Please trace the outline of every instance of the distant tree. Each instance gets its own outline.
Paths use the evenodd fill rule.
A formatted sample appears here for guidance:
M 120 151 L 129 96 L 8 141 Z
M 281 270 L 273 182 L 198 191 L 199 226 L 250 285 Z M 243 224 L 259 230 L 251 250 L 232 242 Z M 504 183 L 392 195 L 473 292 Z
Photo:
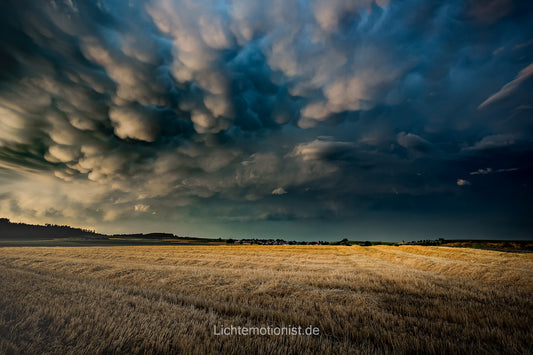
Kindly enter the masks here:
M 372 243 L 369 241 L 365 241 L 363 244 L 363 246 L 372 246 Z
M 231 239 L 227 239 L 226 242 L 228 244 L 234 244 L 235 242 L 235 240 Z

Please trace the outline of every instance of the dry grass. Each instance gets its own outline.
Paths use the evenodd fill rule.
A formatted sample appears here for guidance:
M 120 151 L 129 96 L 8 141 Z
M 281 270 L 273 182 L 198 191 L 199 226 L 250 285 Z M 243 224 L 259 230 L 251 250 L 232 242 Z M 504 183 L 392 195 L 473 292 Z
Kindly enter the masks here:
M 533 254 L 506 253 L 481 250 L 438 247 L 404 246 L 347 247 L 318 246 L 133 246 L 129 247 L 38 247 L 0 248 L 0 353 L 214 353 L 260 353 L 264 354 L 329 353 L 532 353 L 533 295 Z M 214 336 L 213 326 L 315 326 L 320 328 L 321 336 Z

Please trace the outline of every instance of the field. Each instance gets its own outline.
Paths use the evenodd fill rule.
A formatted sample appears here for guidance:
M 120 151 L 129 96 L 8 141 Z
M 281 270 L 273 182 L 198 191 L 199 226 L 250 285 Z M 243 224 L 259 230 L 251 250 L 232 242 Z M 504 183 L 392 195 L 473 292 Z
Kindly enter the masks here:
M 33 247 L 0 247 L 0 354 L 85 353 L 91 354 L 108 353 L 259 353 L 263 354 L 342 353 L 533 353 L 533 253 L 511 253 L 463 248 L 413 246 L 225 246 L 177 246 Z M 318 327 L 321 334 L 312 336 L 298 335 L 215 335 L 214 330 L 223 327 L 285 327 L 289 326 Z

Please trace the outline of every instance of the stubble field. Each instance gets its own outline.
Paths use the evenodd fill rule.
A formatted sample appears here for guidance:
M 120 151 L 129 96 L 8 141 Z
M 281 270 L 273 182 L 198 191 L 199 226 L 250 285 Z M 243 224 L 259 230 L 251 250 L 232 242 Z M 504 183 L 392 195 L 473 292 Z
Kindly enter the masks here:
M 90 354 L 113 353 L 246 353 L 277 354 L 324 353 L 533 353 L 533 254 L 527 254 L 441 247 L 403 246 L 236 246 L 126 246 L 104 247 L 0 247 L 0 354 L 86 353 Z M 288 326 L 319 327 L 319 336 L 264 335 L 214 335 L 214 327 L 282 327 Z

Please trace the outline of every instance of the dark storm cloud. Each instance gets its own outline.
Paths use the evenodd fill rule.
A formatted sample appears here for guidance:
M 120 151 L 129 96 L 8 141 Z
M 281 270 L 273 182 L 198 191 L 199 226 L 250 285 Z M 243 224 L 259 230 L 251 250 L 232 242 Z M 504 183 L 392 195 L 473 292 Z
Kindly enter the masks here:
M 533 60 L 533 7 L 530 2 L 506 0 L 452 1 L 320 0 L 308 1 L 197 1 L 154 0 L 145 2 L 53 0 L 48 2 L 8 1 L 0 5 L 0 166 L 3 172 L 0 211 L 7 216 L 39 219 L 53 214 L 68 221 L 87 220 L 94 222 L 142 218 L 148 225 L 163 220 L 230 222 L 364 219 L 365 213 L 433 211 L 436 221 L 445 209 L 449 218 L 462 214 L 461 202 L 466 198 L 473 210 L 488 213 L 481 191 L 508 191 L 507 203 L 518 205 L 511 210 L 493 203 L 491 213 L 501 212 L 507 225 L 516 222 L 525 206 L 523 196 L 533 196 L 526 178 L 531 173 Z M 517 173 L 523 185 L 510 187 L 505 181 Z

